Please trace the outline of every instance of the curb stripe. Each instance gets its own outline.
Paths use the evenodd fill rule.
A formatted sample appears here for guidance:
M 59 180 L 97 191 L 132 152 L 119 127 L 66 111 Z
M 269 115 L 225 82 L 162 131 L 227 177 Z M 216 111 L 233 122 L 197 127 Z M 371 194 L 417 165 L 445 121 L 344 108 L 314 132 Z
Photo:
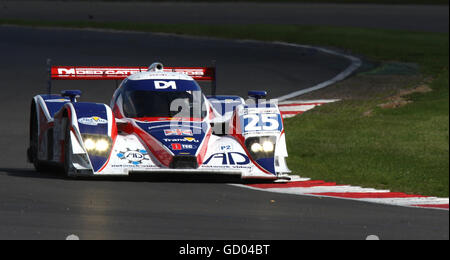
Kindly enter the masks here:
M 286 115 L 294 115 L 301 114 L 307 111 L 280 111 L 283 116 L 283 114 Z
M 329 100 L 318 100 L 300 101 L 302 100 L 294 101 L 284 101 L 279 103 L 278 106 L 280 110 L 281 114 L 283 118 L 290 118 L 303 113 L 314 108 L 323 104 L 339 101 L 336 99 L 331 99 Z
M 409 198 L 382 198 L 384 199 L 378 198 L 364 198 L 363 201 L 365 201 L 375 203 L 381 203 L 397 205 L 428 205 L 428 207 L 434 207 L 435 205 L 439 205 L 448 204 L 449 200 L 444 198 L 428 197 L 411 197 Z
M 411 195 L 403 193 L 393 192 L 346 192 L 342 193 L 332 192 L 324 192 L 322 193 L 311 193 L 311 195 L 316 195 L 333 197 L 352 198 L 358 198 L 356 199 L 363 198 L 367 199 L 372 198 L 421 198 L 426 196 L 415 195 Z
M 332 195 L 332 194 L 355 193 L 383 193 L 390 192 L 387 190 L 377 190 L 370 188 L 363 188 L 355 186 L 345 185 L 336 185 L 334 186 L 322 186 L 300 187 L 293 187 L 279 188 L 263 189 L 265 190 L 274 192 L 278 192 L 296 194 L 302 195 L 303 194 L 317 195 L 328 194 Z
M 279 102 L 279 107 L 280 105 L 282 106 L 295 104 L 297 105 L 314 103 L 315 104 L 329 103 L 332 102 L 340 101 L 340 99 L 320 99 L 318 100 L 293 100 L 283 101 Z
M 448 211 L 449 207 L 449 204 L 439 204 L 437 205 L 412 205 L 415 207 L 431 208 L 436 208 L 447 209 Z
M 262 191 L 280 193 L 305 196 L 324 197 L 331 198 L 352 200 L 373 203 L 409 207 L 445 210 L 449 210 L 449 198 L 441 198 L 419 195 L 408 194 L 400 192 L 392 192 L 388 190 L 379 190 L 371 188 L 365 188 L 357 186 L 343 185 L 338 185 L 333 182 L 327 182 L 320 180 L 301 179 L 293 174 L 292 181 L 287 181 L 271 183 L 249 184 L 233 184 L 231 185 Z
M 318 103 L 300 103 L 284 104 L 280 104 L 279 106 L 280 108 L 289 107 L 295 107 L 300 106 L 298 107 L 307 106 L 315 106 L 320 105 L 324 103 L 329 103 L 327 102 L 322 102 Z
M 305 111 L 313 109 L 316 106 L 314 105 L 306 105 L 304 106 L 299 106 L 283 107 L 279 107 L 280 111 L 283 112 L 305 112 Z
M 251 184 L 247 185 L 256 188 L 267 189 L 272 188 L 283 187 L 281 188 L 294 187 L 303 187 L 324 186 L 328 185 L 329 186 L 334 186 L 337 184 L 335 183 L 326 183 L 323 181 L 294 181 L 292 182 L 279 183 L 259 184 Z
M 281 111 L 281 115 L 284 117 L 286 117 L 287 115 L 287 117 L 291 116 L 291 117 L 304 113 L 304 111 Z

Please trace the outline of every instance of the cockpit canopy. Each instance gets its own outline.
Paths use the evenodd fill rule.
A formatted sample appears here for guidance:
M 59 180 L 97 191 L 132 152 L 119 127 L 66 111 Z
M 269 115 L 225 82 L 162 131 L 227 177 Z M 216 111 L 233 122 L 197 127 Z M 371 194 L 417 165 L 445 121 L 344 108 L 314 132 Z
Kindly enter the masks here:
M 151 118 L 160 117 L 164 118 L 168 117 L 202 119 L 207 116 L 206 99 L 202 93 L 200 86 L 193 80 L 167 79 L 155 79 L 133 80 L 127 79 L 121 85 L 122 105 L 124 116 L 131 118 Z

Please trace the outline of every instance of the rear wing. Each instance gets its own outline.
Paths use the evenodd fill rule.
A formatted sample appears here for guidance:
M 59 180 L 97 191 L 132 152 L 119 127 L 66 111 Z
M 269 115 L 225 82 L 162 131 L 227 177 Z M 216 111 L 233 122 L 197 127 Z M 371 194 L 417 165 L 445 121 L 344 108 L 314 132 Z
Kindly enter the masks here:
M 49 64 L 48 69 L 49 75 L 48 92 L 51 93 L 51 81 L 54 80 L 115 80 L 117 85 L 118 80 L 122 80 L 135 73 L 147 71 L 150 67 L 134 66 L 122 66 L 118 67 L 114 66 L 50 66 Z M 215 62 L 212 67 L 164 67 L 162 71 L 169 72 L 176 72 L 185 74 L 197 81 L 211 81 L 212 95 L 216 96 L 216 73 Z

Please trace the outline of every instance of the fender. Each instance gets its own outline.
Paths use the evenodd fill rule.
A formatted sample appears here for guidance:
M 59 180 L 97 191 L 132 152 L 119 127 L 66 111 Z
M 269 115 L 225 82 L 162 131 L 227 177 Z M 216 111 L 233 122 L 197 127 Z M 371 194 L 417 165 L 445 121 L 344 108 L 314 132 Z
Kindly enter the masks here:
M 32 119 L 30 117 L 30 147 L 32 146 L 31 144 L 32 126 L 33 123 L 36 124 L 37 130 L 37 137 L 38 139 L 36 145 L 38 146 L 32 149 L 36 149 L 36 158 L 30 158 L 34 156 L 29 155 L 29 160 L 31 161 L 35 159 L 42 161 L 54 161 L 53 147 L 55 143 L 54 132 L 53 133 L 54 121 L 54 117 L 57 112 L 63 108 L 65 104 L 69 102 L 69 100 L 61 96 L 57 95 L 38 95 L 33 98 L 31 112 L 32 113 L 31 117 L 36 116 L 36 122 L 31 122 Z
M 68 120 L 71 133 L 75 138 L 71 142 L 77 141 L 84 153 L 88 155 L 89 161 L 93 172 L 100 172 L 109 161 L 111 154 L 111 149 L 105 154 L 101 155 L 89 153 L 85 146 L 83 136 L 91 135 L 92 136 L 102 136 L 110 138 L 112 148 L 118 135 L 116 122 L 111 110 L 106 104 L 92 103 L 80 103 L 67 103 L 55 116 L 55 133 L 57 133 L 55 137 L 61 145 L 58 148 L 58 152 L 55 153 L 59 155 L 60 162 L 64 163 L 64 152 L 74 152 L 72 151 L 64 151 L 65 127 L 65 120 Z
M 285 148 L 285 143 L 284 134 L 284 128 L 281 114 L 277 106 L 271 103 L 264 103 L 266 104 L 252 105 L 240 105 L 235 109 L 229 128 L 229 132 L 241 145 L 252 162 L 256 166 L 262 171 L 267 174 L 276 175 L 276 169 L 282 168 L 279 165 L 280 157 L 284 160 L 284 155 L 286 155 L 283 150 L 277 147 Z M 251 149 L 251 144 L 255 142 L 264 142 L 264 140 L 272 142 L 273 146 L 270 153 L 265 153 L 262 156 L 256 155 L 260 158 L 255 158 L 256 154 L 250 151 Z M 260 143 L 261 148 L 263 143 Z

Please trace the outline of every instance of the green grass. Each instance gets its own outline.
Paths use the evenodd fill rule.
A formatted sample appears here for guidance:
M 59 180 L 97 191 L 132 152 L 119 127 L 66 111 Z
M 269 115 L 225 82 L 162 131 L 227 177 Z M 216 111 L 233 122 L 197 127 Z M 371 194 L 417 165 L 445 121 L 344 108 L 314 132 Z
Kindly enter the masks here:
M 285 121 L 289 154 L 288 163 L 293 172 L 316 179 L 369 187 L 385 188 L 398 191 L 449 197 L 449 94 L 448 89 L 449 33 L 428 33 L 340 27 L 279 25 L 195 25 L 181 24 L 177 25 L 117 23 L 77 22 L 12 21 L 0 20 L 0 24 L 13 24 L 31 26 L 56 26 L 86 28 L 110 28 L 114 29 L 172 33 L 227 38 L 253 39 L 267 41 L 279 41 L 341 48 L 377 61 L 393 61 L 417 63 L 423 76 L 433 78 L 431 85 L 433 91 L 425 94 L 415 94 L 408 97 L 414 102 L 398 109 L 381 109 L 376 105 L 385 102 L 378 97 L 374 97 L 368 100 L 351 100 L 326 105 L 298 117 Z M 375 110 L 370 117 L 363 116 L 364 111 Z
M 397 109 L 382 109 L 376 107 L 384 101 L 380 99 L 374 99 L 367 101 L 344 101 L 320 107 L 297 118 L 285 121 L 289 155 L 288 165 L 303 176 L 332 181 L 342 184 L 348 184 L 390 189 L 396 191 L 448 197 L 449 189 L 449 163 L 448 70 L 438 76 L 432 84 L 433 91 L 425 94 L 416 94 L 409 96 L 413 103 Z M 364 111 L 375 109 L 371 117 L 363 116 Z

